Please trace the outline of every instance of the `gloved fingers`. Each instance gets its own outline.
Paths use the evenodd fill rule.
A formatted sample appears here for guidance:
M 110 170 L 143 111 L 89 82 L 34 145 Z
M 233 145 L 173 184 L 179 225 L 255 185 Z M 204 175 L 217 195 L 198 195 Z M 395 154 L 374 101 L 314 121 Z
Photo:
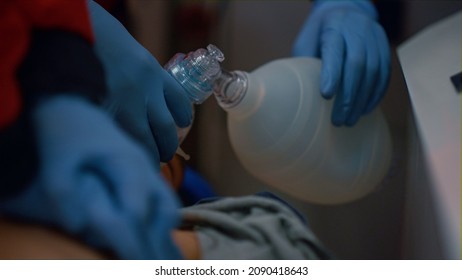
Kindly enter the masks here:
M 312 14 L 308 16 L 300 32 L 299 33 L 293 46 L 292 52 L 293 56 L 305 56 L 320 57 L 319 40 L 321 29 L 321 17 L 316 14 Z
M 180 204 L 178 199 L 173 191 L 159 174 L 155 174 L 149 173 L 149 179 L 144 183 L 144 187 L 147 191 L 143 196 L 146 204 L 147 212 L 143 221 L 143 231 L 141 232 L 146 240 L 148 248 L 153 248 L 156 250 L 150 250 L 148 257 L 155 259 L 181 259 L 181 255 L 172 238 L 171 233 L 180 223 L 180 217 L 179 210 Z
M 365 49 L 362 42 L 356 36 L 344 36 L 346 45 L 346 58 L 343 67 L 343 78 L 341 88 L 340 90 L 341 94 L 337 94 L 334 104 L 334 109 L 332 113 L 332 121 L 334 125 L 339 126 L 346 124 L 346 121 L 352 110 L 357 98 L 359 88 L 363 78 L 366 60 L 364 56 L 366 50 Z
M 154 174 L 148 165 L 143 162 L 134 162 L 129 158 L 120 158 L 120 160 L 109 160 L 114 165 L 106 164 L 104 172 L 118 173 L 111 179 L 117 182 L 118 186 L 112 190 L 106 186 L 100 187 L 106 189 L 100 193 L 105 196 L 108 204 L 106 212 L 93 208 L 92 211 L 98 211 L 101 215 L 96 216 L 93 223 L 95 230 L 100 230 L 102 235 L 111 233 L 107 228 L 117 229 L 121 227 L 131 225 L 132 231 L 121 231 L 119 235 L 128 236 L 132 241 L 132 245 L 135 249 L 141 244 L 141 248 L 129 254 L 130 258 L 164 258 L 168 256 L 172 258 L 179 258 L 179 254 L 173 254 L 171 249 L 168 253 L 160 250 L 167 244 L 174 244 L 169 235 L 179 222 L 179 215 L 178 210 L 179 204 L 172 191 L 159 175 Z M 111 224 L 103 224 L 100 229 L 96 227 L 99 219 L 104 219 Z M 112 246 L 116 245 L 118 240 L 114 238 L 106 238 L 111 241 Z M 127 167 L 127 163 L 131 166 L 136 166 L 137 170 Z M 104 197 L 99 199 L 104 201 Z
M 106 177 L 109 187 L 109 192 L 114 196 L 114 200 L 120 208 L 124 208 L 126 212 L 143 221 L 147 221 L 151 220 L 155 210 L 164 205 L 167 209 L 177 209 L 178 203 L 171 189 L 163 180 L 160 175 L 155 173 L 154 169 L 148 159 L 141 155 L 134 155 L 120 156 L 116 158 L 112 157 L 107 157 L 104 161 L 94 162 L 95 168 L 99 168 L 95 173 L 100 173 L 102 178 Z
M 192 103 L 189 99 L 187 94 L 183 87 L 166 71 L 162 71 L 163 78 L 164 84 L 164 93 L 167 106 L 173 117 L 176 123 L 180 127 L 186 127 L 192 124 Z
M 126 113 L 121 110 L 115 116 L 115 120 L 132 136 L 142 144 L 142 148 L 145 148 L 147 156 L 152 160 L 154 164 L 154 168 L 158 171 L 160 171 L 160 160 L 159 151 L 147 117 L 143 114 L 144 118 L 140 119 L 137 113 L 136 114 Z M 143 104 L 143 109 L 145 106 Z
M 173 230 L 179 225 L 180 216 L 178 209 L 173 216 L 171 213 L 159 212 L 161 219 L 156 221 L 151 224 L 146 232 L 146 236 L 151 247 L 157 249 L 151 251 L 152 255 L 150 257 L 154 259 L 161 259 L 168 260 L 181 259 L 183 258 L 171 235 Z M 160 221 L 165 221 L 162 223 L 158 222 Z
M 379 103 L 385 94 L 388 84 L 390 77 L 390 59 L 390 50 L 387 37 L 382 27 L 378 25 L 374 27 L 375 31 L 374 33 L 377 44 L 377 46 L 379 61 L 379 72 L 377 76 L 377 79 L 374 92 L 371 97 L 368 101 L 364 111 L 362 112 L 365 114 L 370 113 Z
M 52 220 L 57 221 L 59 225 L 63 226 L 69 231 L 73 233 L 83 230 L 86 222 L 86 216 L 82 215 L 82 204 L 85 201 L 80 201 L 77 195 L 79 186 L 74 180 L 79 176 L 75 169 L 71 170 L 59 169 L 45 173 L 40 183 L 39 181 L 44 197 L 43 203 L 48 206 L 48 214 Z M 55 177 L 57 179 L 51 179 L 51 177 Z
M 146 206 L 144 202 L 143 196 L 147 192 L 141 188 L 144 186 L 140 183 L 148 179 L 139 170 L 143 168 L 141 165 L 146 163 L 134 160 L 133 156 L 128 154 L 124 156 L 119 155 L 118 157 L 106 157 L 106 156 L 92 160 L 82 168 L 83 178 L 88 174 L 94 174 L 101 182 L 101 187 L 104 187 L 109 195 L 111 196 L 114 206 L 124 210 L 134 217 L 140 217 L 145 214 Z
M 150 252 L 154 255 L 149 256 L 156 259 L 180 259 L 181 255 L 178 249 L 174 243 L 171 236 L 171 232 L 180 224 L 179 203 L 177 198 L 174 194 L 172 189 L 168 187 L 160 176 L 158 176 L 156 181 L 162 181 L 162 188 L 156 188 L 156 192 L 153 192 L 149 195 L 153 198 L 149 199 L 152 204 L 150 215 L 147 221 L 147 227 L 144 233 L 145 234 L 150 246 L 157 249 Z
M 343 101 L 344 91 L 340 90 L 336 95 L 333 104 L 331 116 L 331 123 L 335 126 L 342 126 L 344 122 L 343 117 L 343 112 L 342 114 L 343 108 Z
M 364 54 L 366 58 L 366 64 L 364 74 L 359 87 L 357 97 L 350 114 L 347 118 L 346 123 L 347 126 L 353 126 L 359 119 L 363 113 L 365 109 L 367 103 L 375 93 L 375 88 L 378 72 L 379 74 L 379 65 L 380 61 L 377 51 L 378 48 L 377 43 L 373 34 L 366 34 L 365 41 Z
M 95 174 L 89 172 L 79 180 L 79 189 L 80 199 L 85 202 L 85 207 L 81 214 L 87 218 L 85 229 L 80 234 L 90 243 L 103 249 L 109 249 L 117 254 L 119 258 L 126 259 L 143 258 L 146 248 L 141 236 L 139 227 L 134 219 L 125 212 L 118 208 L 103 181 Z
M 171 233 L 180 223 L 179 204 L 176 200 L 173 200 L 169 188 L 169 192 L 163 191 L 151 194 L 158 196 L 156 199 L 149 199 L 153 204 L 151 208 L 151 217 L 146 222 L 146 227 L 142 233 L 145 237 L 148 243 L 149 247 L 156 249 L 149 252 L 150 258 L 159 259 L 180 259 L 181 255 L 172 238 Z
M 172 159 L 179 145 L 175 122 L 168 108 L 163 94 L 161 95 L 158 94 L 148 95 L 147 106 L 147 117 L 151 131 L 158 149 L 160 159 L 162 162 L 166 162 Z M 162 90 L 161 88 L 156 90 Z
M 41 165 L 39 184 L 35 187 L 37 191 L 31 201 L 26 200 L 26 208 L 17 210 L 33 218 L 60 226 L 67 231 L 84 237 L 89 242 L 102 248 L 113 249 L 121 258 L 147 258 L 154 254 L 148 252 L 156 249 L 152 240 L 164 241 L 164 237 L 147 237 L 146 234 L 152 223 L 163 223 L 163 218 L 157 213 L 158 208 L 171 207 L 164 212 L 176 212 L 175 200 L 168 187 L 163 192 L 153 166 L 142 149 L 138 146 L 126 135 L 119 130 L 108 116 L 95 107 L 77 98 L 66 98 L 43 104 L 35 115 L 34 121 L 38 130 L 38 142 Z M 158 100 L 165 103 L 162 90 Z M 161 226 L 169 232 L 168 224 Z M 27 212 L 33 211 L 33 216 Z
M 321 94 L 324 98 L 331 99 L 338 91 L 341 81 L 343 67 L 345 56 L 345 43 L 342 35 L 335 29 L 328 27 L 323 31 L 321 42 L 322 47 L 321 48 L 322 65 L 320 81 L 320 86 Z

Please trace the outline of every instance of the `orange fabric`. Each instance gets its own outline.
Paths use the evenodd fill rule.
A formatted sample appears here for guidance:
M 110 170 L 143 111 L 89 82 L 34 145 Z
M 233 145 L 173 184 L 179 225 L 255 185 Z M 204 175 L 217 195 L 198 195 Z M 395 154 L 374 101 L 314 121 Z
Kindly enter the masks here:
M 18 85 L 15 77 L 17 69 L 21 63 L 23 58 L 27 52 L 30 38 L 29 38 L 32 28 L 49 29 L 61 29 L 80 34 L 90 42 L 94 41 L 87 7 L 86 0 L 74 0 L 70 1 L 56 0 L 1 0 L 0 3 L 0 111 L 0 129 L 13 122 L 19 115 L 22 108 L 22 103 Z

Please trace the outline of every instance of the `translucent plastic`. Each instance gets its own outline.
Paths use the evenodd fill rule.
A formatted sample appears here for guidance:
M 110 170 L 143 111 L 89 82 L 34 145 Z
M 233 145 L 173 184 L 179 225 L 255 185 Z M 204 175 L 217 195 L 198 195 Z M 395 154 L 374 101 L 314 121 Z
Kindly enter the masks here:
M 380 109 L 362 117 L 354 127 L 333 127 L 330 118 L 333 102 L 323 99 L 319 91 L 320 60 L 312 58 L 288 58 L 274 61 L 262 66 L 251 73 L 237 72 L 222 79 L 217 83 L 216 92 L 218 101 L 228 113 L 228 127 L 231 144 L 241 163 L 251 174 L 271 186 L 305 201 L 322 204 L 333 204 L 349 202 L 361 198 L 374 190 L 387 173 L 390 163 L 392 150 L 388 126 Z
M 215 46 L 210 43 L 205 50 L 201 48 L 193 52 L 187 54 L 179 53 L 172 57 L 164 67 L 182 86 L 185 90 L 192 104 L 200 104 L 206 100 L 213 92 L 214 84 L 217 79 L 222 75 L 220 63 L 225 59 L 223 53 Z M 177 132 L 180 145 L 181 144 L 191 129 L 192 124 L 185 128 L 181 128 L 177 127 Z M 193 108 L 193 115 L 194 113 L 194 105 Z
M 165 65 L 165 69 L 181 84 L 186 91 L 190 99 L 194 103 L 199 104 L 206 100 L 213 92 L 213 87 L 214 83 L 221 75 L 221 68 L 220 63 L 225 59 L 223 54 L 215 45 L 209 44 L 206 50 L 202 48 L 188 54 L 178 53 Z
M 228 126 L 230 139 L 234 150 L 242 164 L 251 174 L 271 186 L 305 201 L 322 204 L 333 204 L 349 202 L 361 198 L 374 190 L 386 174 L 390 164 L 391 154 L 391 143 L 388 126 L 379 108 L 367 116 L 362 117 L 354 127 L 334 127 L 331 123 L 332 100 L 328 101 L 322 98 L 319 90 L 320 60 L 312 58 L 290 58 L 273 61 L 249 73 L 238 71 L 229 72 L 221 68 L 219 63 L 224 60 L 223 53 L 213 45 L 208 45 L 207 50 L 200 49 L 187 55 L 178 54 L 165 66 L 169 72 L 185 89 L 192 102 L 198 104 L 208 98 L 213 90 L 220 106 L 228 112 Z M 178 130 L 180 143 L 185 136 L 189 128 Z

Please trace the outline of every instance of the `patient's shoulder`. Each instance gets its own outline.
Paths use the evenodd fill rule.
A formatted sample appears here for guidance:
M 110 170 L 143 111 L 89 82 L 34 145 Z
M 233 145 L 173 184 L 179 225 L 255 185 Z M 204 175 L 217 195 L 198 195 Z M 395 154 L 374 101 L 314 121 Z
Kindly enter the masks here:
M 0 259 L 100 259 L 105 257 L 97 251 L 68 236 L 61 232 L 41 225 L 27 224 L 0 218 Z

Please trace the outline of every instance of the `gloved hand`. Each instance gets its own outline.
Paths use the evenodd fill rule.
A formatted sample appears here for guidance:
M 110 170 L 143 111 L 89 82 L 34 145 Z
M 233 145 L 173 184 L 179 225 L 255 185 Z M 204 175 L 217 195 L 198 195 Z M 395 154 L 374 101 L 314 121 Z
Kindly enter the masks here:
M 169 188 L 155 171 L 152 163 L 147 157 L 144 150 L 118 128 L 106 113 L 77 97 L 62 96 L 50 99 L 38 106 L 33 113 L 33 123 L 36 131 L 40 168 L 38 177 L 31 186 L 16 196 L 0 202 L 0 211 L 10 216 L 56 226 L 81 238 L 91 245 L 114 252 L 120 259 L 175 259 L 181 257 L 170 236 L 171 232 L 180 220 L 177 212 L 179 203 Z
M 90 15 L 93 29 L 96 40 L 95 45 L 95 50 L 103 65 L 109 90 L 108 96 L 104 105 L 110 113 L 114 115 L 123 128 L 144 144 L 148 148 L 150 157 L 156 162 L 160 160 L 166 162 L 172 158 L 178 146 L 178 140 L 175 123 L 180 127 L 187 127 L 192 121 L 192 106 L 183 88 L 163 69 L 152 55 L 134 39 L 122 25 L 99 5 L 90 0 L 89 5 Z
M 338 126 L 345 125 L 352 126 L 357 122 L 361 115 L 371 112 L 378 104 L 385 93 L 388 84 L 390 72 L 390 52 L 388 40 L 384 31 L 377 21 L 377 14 L 373 5 L 368 1 L 325 1 L 315 1 L 312 10 L 296 40 L 293 50 L 294 56 L 308 56 L 321 57 L 322 61 L 320 88 L 322 96 L 329 99 L 335 95 L 332 117 L 332 123 Z

